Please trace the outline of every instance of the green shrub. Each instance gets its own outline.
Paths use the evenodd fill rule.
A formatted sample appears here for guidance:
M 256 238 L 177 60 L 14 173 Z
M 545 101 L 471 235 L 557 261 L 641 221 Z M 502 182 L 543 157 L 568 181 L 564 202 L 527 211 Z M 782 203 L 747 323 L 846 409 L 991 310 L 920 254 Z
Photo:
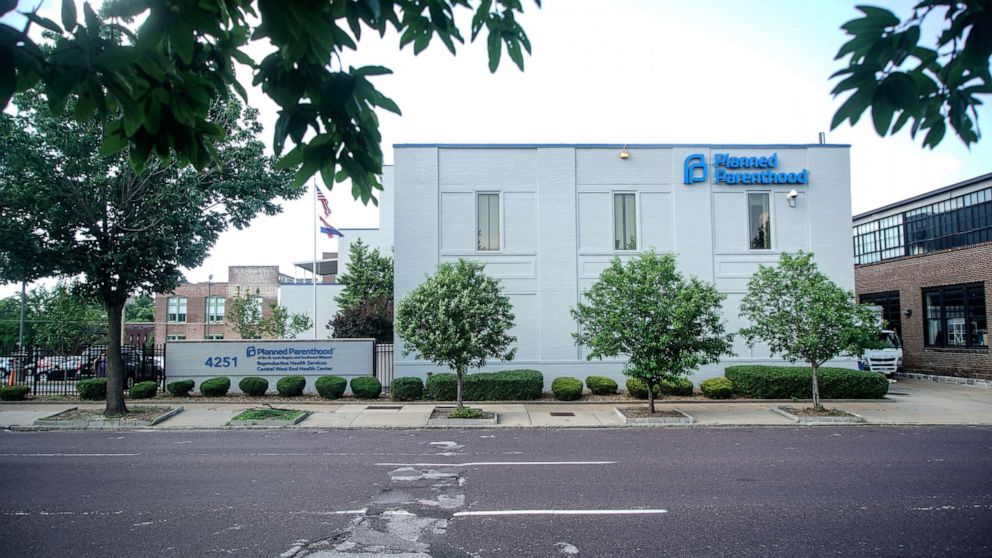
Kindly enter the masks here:
M 241 392 L 249 396 L 264 396 L 268 389 L 269 383 L 267 379 L 260 377 L 249 376 L 240 380 L 238 386 Z
M 732 396 L 733 390 L 733 385 L 731 381 L 725 377 L 717 377 L 705 380 L 700 383 L 700 389 L 703 395 L 712 399 L 728 399 Z
M 360 376 L 351 379 L 351 390 L 355 397 L 361 399 L 375 399 L 379 397 L 382 391 L 382 385 L 375 377 L 369 376 Z
M 681 396 L 692 396 L 694 391 L 693 382 L 684 377 L 680 377 L 672 380 L 664 380 L 659 383 L 659 392 L 664 395 Z
M 301 395 L 303 393 L 306 383 L 305 377 L 296 375 L 294 376 L 287 376 L 278 380 L 276 386 L 277 391 L 281 396 L 288 397 L 293 397 Z
M 569 377 L 558 377 L 553 380 L 551 388 L 552 392 L 557 400 L 564 401 L 574 401 L 581 397 L 583 390 L 583 385 L 581 381 L 575 378 Z
M 93 378 L 77 382 L 76 388 L 81 400 L 106 400 L 107 385 L 107 378 Z
M 586 378 L 586 385 L 594 395 L 612 395 L 616 394 L 618 387 L 617 382 L 608 377 L 598 376 L 590 376 Z
M 543 397 L 544 381 L 543 376 L 539 371 L 522 369 L 488 373 L 480 373 L 466 374 L 463 379 L 463 399 L 470 401 L 534 400 Z M 426 394 L 427 399 L 451 401 L 456 399 L 456 375 L 449 373 L 432 375 L 427 381 Z
M 13 386 L 4 386 L 0 387 L 0 400 L 5 401 L 22 401 L 30 391 L 30 387 L 22 385 L 15 385 Z
M 195 388 L 195 382 L 192 380 L 184 380 L 168 383 L 166 386 L 167 391 L 174 396 L 179 397 L 186 397 Z
M 626 382 L 626 389 L 629 396 L 638 399 L 648 399 L 648 391 L 647 384 L 641 379 L 631 377 Z M 653 389 L 655 397 L 658 397 L 660 393 L 658 385 L 654 385 Z
M 322 376 L 317 379 L 315 383 L 315 389 L 321 397 L 328 399 L 337 399 L 342 397 L 347 388 L 348 383 L 345 378 L 338 376 Z
M 812 397 L 812 370 L 806 367 L 772 366 L 762 365 L 746 365 L 727 367 L 724 374 L 733 384 L 734 393 L 751 398 L 784 399 L 808 399 Z M 887 392 L 889 385 L 883 374 L 849 369 L 824 367 L 818 370 L 820 396 L 825 399 L 846 399 L 883 398 Z
M 400 377 L 393 380 L 390 386 L 390 398 L 395 401 L 409 401 L 422 399 L 424 392 L 424 385 L 422 380 L 417 377 Z
M 230 389 L 231 383 L 230 379 L 226 377 L 217 377 L 206 380 L 200 384 L 200 393 L 205 397 L 222 397 L 226 395 Z
M 129 396 L 133 399 L 149 399 L 154 397 L 157 393 L 158 384 L 154 381 L 145 381 L 133 385 L 129 391 Z

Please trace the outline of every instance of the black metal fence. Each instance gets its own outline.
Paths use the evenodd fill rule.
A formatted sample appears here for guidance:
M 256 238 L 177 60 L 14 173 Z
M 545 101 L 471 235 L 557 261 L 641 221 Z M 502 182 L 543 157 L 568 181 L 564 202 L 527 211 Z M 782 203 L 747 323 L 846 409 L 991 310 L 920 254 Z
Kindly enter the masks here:
M 374 346 L 373 358 L 374 372 L 376 377 L 382 385 L 384 393 L 388 393 L 394 374 L 394 344 L 382 344 L 376 343 Z
M 28 346 L 21 350 L 16 346 L 0 345 L 0 377 L 4 385 L 19 384 L 31 387 L 31 393 L 37 395 L 77 395 L 76 384 L 79 380 L 106 376 L 106 345 L 94 345 L 86 348 L 76 354 L 72 354 L 43 347 Z M 156 381 L 163 390 L 165 382 L 165 345 L 122 345 L 121 353 L 127 386 L 144 381 Z

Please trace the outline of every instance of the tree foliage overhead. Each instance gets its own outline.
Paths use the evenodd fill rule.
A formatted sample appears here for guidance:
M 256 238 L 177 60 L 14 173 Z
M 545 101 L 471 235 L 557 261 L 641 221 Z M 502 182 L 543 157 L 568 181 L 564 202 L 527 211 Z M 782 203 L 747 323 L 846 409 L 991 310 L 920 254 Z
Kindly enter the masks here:
M 385 297 L 390 303 L 393 299 L 393 288 L 394 268 L 392 258 L 382 255 L 378 248 L 372 249 L 359 239 L 350 245 L 348 266 L 344 273 L 337 277 L 337 282 L 345 286 L 335 300 L 343 311 L 356 307 L 365 302 Z
M 510 348 L 517 338 L 509 334 L 514 322 L 511 301 L 503 294 L 499 280 L 485 274 L 483 263 L 460 259 L 454 263 L 445 262 L 439 265 L 436 273 L 428 278 L 400 301 L 397 308 L 396 323 L 397 332 L 405 343 L 403 355 L 414 354 L 416 359 L 424 359 L 439 365 L 448 367 L 456 372 L 458 409 L 462 408 L 462 379 L 468 368 L 484 367 L 489 359 L 512 360 L 517 348 Z
M 573 335 L 575 341 L 588 349 L 587 359 L 624 356 L 629 358 L 623 373 L 648 383 L 649 410 L 654 413 L 654 387 L 662 382 L 687 375 L 700 366 L 718 361 L 721 355 L 730 353 L 732 336 L 725 333 L 720 306 L 725 297 L 715 287 L 694 277 L 686 278 L 677 270 L 675 257 L 670 254 L 659 254 L 653 251 L 636 256 L 624 264 L 616 257 L 572 312 L 580 330 Z
M 868 306 L 857 304 L 852 293 L 843 289 L 818 270 L 811 253 L 798 252 L 795 256 L 783 253 L 775 267 L 761 266 L 749 281 L 747 292 L 740 308 L 740 316 L 752 324 L 740 331 L 751 347 L 759 340 L 767 344 L 772 356 L 779 355 L 790 362 L 805 361 L 812 367 L 814 407 L 820 406 L 817 370 L 826 362 L 843 354 L 861 354 L 869 340 L 877 339 L 879 328 L 878 316 Z
M 351 178 L 353 195 L 367 203 L 380 186 L 382 159 L 377 107 L 399 114 L 399 107 L 377 89 L 369 78 L 392 73 L 382 66 L 351 67 L 344 62 L 348 51 L 356 50 L 363 33 L 383 35 L 392 28 L 399 35 L 400 49 L 410 44 L 417 55 L 437 37 L 452 54 L 465 39 L 456 22 L 456 12 L 463 8 L 471 12 L 470 40 L 486 35 L 490 71 L 497 70 L 503 49 L 519 68 L 524 69 L 523 51 L 530 52 L 530 42 L 515 17 L 523 12 L 522 0 L 381 0 L 286 2 L 279 0 L 106 0 L 99 14 L 85 1 L 80 14 L 76 0 L 63 0 L 59 23 L 27 11 L 28 24 L 22 29 L 0 22 L 0 110 L 7 106 L 12 94 L 42 84 L 57 115 L 70 97 L 80 99 L 72 111 L 78 119 L 108 119 L 103 138 L 103 153 L 112 154 L 127 148 L 134 171 L 140 172 L 151 156 L 205 169 L 217 158 L 216 149 L 226 132 L 211 112 L 212 103 L 233 89 L 247 102 L 247 95 L 234 74 L 238 64 L 253 72 L 253 83 L 280 106 L 272 142 L 277 155 L 282 155 L 288 139 L 293 146 L 279 164 L 296 170 L 295 186 L 319 172 L 327 186 Z M 30 27 L 40 27 L 55 35 L 54 49 L 44 50 L 29 37 Z M 244 48 L 259 41 L 269 45 L 270 54 L 254 61 Z M 1 0 L 0 17 L 16 9 L 15 0 Z
M 845 23 L 842 27 L 851 38 L 839 50 L 835 59 L 849 57 L 847 66 L 831 76 L 842 78 L 832 91 L 835 96 L 853 91 L 836 112 L 831 125 L 834 129 L 847 119 L 853 126 L 869 107 L 875 129 L 880 136 L 895 134 L 908 124 L 911 136 L 924 132 L 923 146 L 933 148 L 943 140 L 949 125 L 957 136 L 968 146 L 979 141 L 978 108 L 983 104 L 982 97 L 992 93 L 992 78 L 989 67 L 992 56 L 992 5 L 986 0 L 922 0 L 913 8 L 913 14 L 903 22 L 888 9 L 869 6 L 857 6 L 864 16 Z M 921 42 L 921 31 L 929 17 L 942 15 L 945 24 L 934 43 Z

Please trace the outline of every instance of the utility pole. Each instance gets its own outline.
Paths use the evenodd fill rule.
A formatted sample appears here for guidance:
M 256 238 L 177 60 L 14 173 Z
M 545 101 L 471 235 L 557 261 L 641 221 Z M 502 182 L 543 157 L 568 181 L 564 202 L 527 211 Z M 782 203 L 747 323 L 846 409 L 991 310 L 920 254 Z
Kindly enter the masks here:
M 26 297 L 26 280 L 22 280 L 20 307 L 19 326 L 18 349 L 19 354 L 24 352 L 25 319 Z
M 212 274 L 208 275 L 207 289 L 207 293 L 205 307 L 204 339 L 208 339 L 209 329 L 209 324 L 211 316 L 211 288 Z

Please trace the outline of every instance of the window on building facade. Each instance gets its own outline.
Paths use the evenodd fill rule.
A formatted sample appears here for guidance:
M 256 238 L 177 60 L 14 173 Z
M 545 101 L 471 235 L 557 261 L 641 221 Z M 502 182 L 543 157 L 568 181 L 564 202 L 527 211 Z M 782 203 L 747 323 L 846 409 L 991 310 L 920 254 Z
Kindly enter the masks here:
M 207 298 L 206 302 L 207 306 L 207 310 L 208 322 L 215 323 L 223 322 L 225 313 L 225 297 L 212 297 Z
M 637 250 L 636 210 L 636 196 L 632 193 L 616 193 L 614 196 L 614 246 L 615 250 Z
M 900 295 L 898 291 L 887 291 L 889 292 L 867 293 L 860 295 L 859 300 L 862 304 L 867 304 L 881 307 L 882 311 L 882 318 L 887 323 L 888 327 L 902 337 L 901 322 L 901 314 Z
M 166 336 L 166 340 L 169 341 L 185 340 L 186 339 L 186 335 L 180 334 L 171 334 Z
M 771 230 L 770 197 L 770 193 L 748 193 L 749 244 L 751 249 L 762 249 L 766 250 L 771 249 Z
M 169 297 L 167 301 L 167 321 L 174 323 L 185 323 L 187 320 L 187 297 Z
M 221 333 L 209 333 L 204 337 L 208 340 L 223 340 L 225 336 Z
M 477 197 L 477 228 L 478 240 L 477 245 L 479 251 L 495 251 L 500 250 L 500 202 L 498 193 L 479 193 Z
M 965 348 L 984 348 L 988 346 L 988 330 L 985 297 L 985 288 L 983 284 L 970 284 L 923 289 L 926 331 L 925 344 L 932 347 Z
M 853 230 L 853 244 L 856 264 L 865 264 L 903 256 L 920 254 L 992 241 L 992 187 L 858 225 Z

